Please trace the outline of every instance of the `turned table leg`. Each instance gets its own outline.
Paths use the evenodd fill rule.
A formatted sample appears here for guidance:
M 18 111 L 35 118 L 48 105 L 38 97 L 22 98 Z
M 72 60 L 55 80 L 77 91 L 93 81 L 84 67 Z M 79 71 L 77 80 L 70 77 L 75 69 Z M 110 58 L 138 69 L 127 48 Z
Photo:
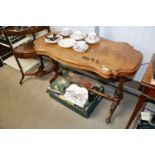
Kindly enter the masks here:
M 116 101 L 114 101 L 112 102 L 108 116 L 106 120 L 106 123 L 110 123 L 111 121 L 112 116 L 115 110 L 119 104 L 123 97 L 123 87 L 125 80 L 124 78 L 120 78 L 119 81 L 118 87 L 116 89 L 114 93 L 114 97 Z
M 32 73 L 26 73 L 23 75 L 30 76 L 34 76 L 41 77 L 52 72 L 53 69 L 50 69 L 47 71 L 44 70 L 45 66 L 44 65 L 42 56 L 38 56 L 40 61 L 40 67 L 39 68 L 36 72 Z
M 51 59 L 53 66 L 52 76 L 50 80 L 49 79 L 49 83 L 51 83 L 56 79 L 58 74 L 60 73 L 58 73 L 59 67 L 58 62 L 54 61 L 56 60 Z

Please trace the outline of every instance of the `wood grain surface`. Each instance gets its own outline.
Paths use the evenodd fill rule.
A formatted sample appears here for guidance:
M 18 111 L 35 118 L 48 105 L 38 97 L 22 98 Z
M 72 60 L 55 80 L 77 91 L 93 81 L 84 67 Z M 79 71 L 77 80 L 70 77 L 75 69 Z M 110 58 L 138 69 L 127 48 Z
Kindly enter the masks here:
M 56 44 L 51 44 L 47 43 L 44 41 L 46 36 L 42 36 L 44 37 L 39 38 L 34 41 L 34 46 L 36 53 L 40 55 L 44 55 L 48 56 L 61 63 L 76 68 L 94 72 L 100 75 L 101 77 L 106 78 L 110 78 L 125 77 L 132 76 L 138 69 L 141 63 L 142 59 L 142 54 L 127 43 L 115 42 L 103 38 L 102 37 L 100 42 L 94 45 L 89 45 L 89 49 L 85 52 L 83 53 L 79 53 L 75 51 L 71 48 L 64 48 L 60 47 Z

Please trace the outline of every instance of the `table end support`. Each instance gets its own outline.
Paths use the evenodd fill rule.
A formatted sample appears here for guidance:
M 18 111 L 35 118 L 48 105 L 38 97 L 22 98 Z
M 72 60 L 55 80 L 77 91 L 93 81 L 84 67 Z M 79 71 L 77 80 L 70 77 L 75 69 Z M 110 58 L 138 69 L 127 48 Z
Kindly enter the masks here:
M 56 60 L 51 59 L 51 61 L 53 65 L 53 69 L 51 79 L 50 78 L 49 83 L 52 83 L 57 77 L 59 73 L 59 66 L 58 62 L 54 61 Z
M 114 97 L 116 101 L 113 101 L 110 107 L 110 109 L 107 119 L 106 117 L 106 122 L 107 124 L 111 123 L 111 119 L 113 114 L 115 111 L 117 107 L 121 101 L 123 97 L 123 88 L 125 80 L 125 78 L 120 78 L 119 81 L 118 87 L 116 89 L 114 93 Z

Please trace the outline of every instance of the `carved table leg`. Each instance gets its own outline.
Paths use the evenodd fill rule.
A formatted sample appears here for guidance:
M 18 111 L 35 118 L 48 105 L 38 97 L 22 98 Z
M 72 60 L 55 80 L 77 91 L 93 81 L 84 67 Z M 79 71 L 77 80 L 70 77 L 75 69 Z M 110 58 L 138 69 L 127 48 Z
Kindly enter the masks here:
M 43 60 L 42 56 L 38 56 L 40 61 L 40 67 L 39 68 L 36 72 L 32 73 L 25 73 L 26 76 L 34 76 L 41 77 L 52 72 L 52 69 L 51 69 L 47 71 L 44 70 L 45 67 L 44 66 Z
M 58 74 L 60 73 L 58 73 L 59 67 L 58 62 L 54 61 L 56 60 L 51 59 L 52 61 L 53 66 L 52 77 L 49 82 L 51 83 L 56 79 Z
M 113 101 L 110 108 L 109 114 L 106 120 L 106 123 L 110 123 L 111 121 L 112 116 L 116 108 L 119 104 L 123 96 L 123 89 L 122 91 L 125 80 L 124 78 L 120 78 L 119 81 L 118 87 L 116 89 L 114 95 L 114 99 L 115 97 L 116 101 Z

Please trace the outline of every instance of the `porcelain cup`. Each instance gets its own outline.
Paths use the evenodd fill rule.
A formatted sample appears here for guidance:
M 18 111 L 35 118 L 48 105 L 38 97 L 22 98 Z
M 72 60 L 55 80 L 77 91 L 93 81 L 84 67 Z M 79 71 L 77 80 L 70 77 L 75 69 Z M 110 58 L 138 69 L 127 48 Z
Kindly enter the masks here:
M 78 42 L 77 43 L 78 49 L 82 50 L 85 49 L 86 43 L 85 41 L 80 41 Z
M 62 31 L 62 32 L 64 35 L 68 35 L 72 32 L 71 31 L 70 29 L 66 27 L 67 28 L 63 28 Z
M 96 40 L 97 36 L 97 34 L 95 33 L 89 33 L 88 36 L 89 39 L 92 40 Z
M 74 31 L 75 36 L 76 35 L 80 35 L 82 33 L 79 31 Z

